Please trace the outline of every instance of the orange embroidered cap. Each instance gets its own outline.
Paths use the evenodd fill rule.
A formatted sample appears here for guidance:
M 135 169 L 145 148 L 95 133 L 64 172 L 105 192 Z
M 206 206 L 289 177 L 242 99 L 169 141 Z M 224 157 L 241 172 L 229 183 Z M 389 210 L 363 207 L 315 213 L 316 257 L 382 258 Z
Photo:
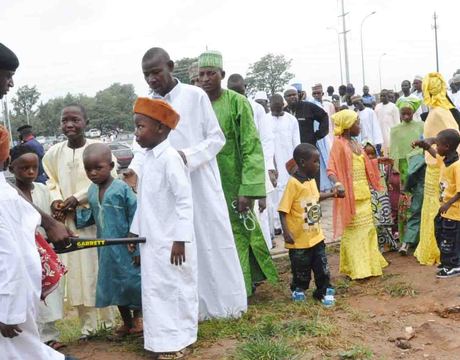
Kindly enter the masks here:
M 139 97 L 136 101 L 134 107 L 134 113 L 136 113 L 144 115 L 160 122 L 172 129 L 175 129 L 179 121 L 180 117 L 179 115 L 169 104 L 162 100 L 148 98 L 146 97 Z

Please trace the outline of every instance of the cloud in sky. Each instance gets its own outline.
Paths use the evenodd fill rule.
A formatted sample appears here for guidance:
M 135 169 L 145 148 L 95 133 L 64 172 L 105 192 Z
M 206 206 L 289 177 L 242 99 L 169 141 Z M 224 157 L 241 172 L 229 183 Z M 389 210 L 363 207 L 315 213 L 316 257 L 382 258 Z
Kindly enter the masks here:
M 228 75 L 234 72 L 245 74 L 249 65 L 269 52 L 282 54 L 293 59 L 292 72 L 296 75 L 295 80 L 303 83 L 306 88 L 317 82 L 338 87 L 340 83 L 337 40 L 336 33 L 325 28 L 338 25 L 338 0 L 317 1 L 292 0 L 288 2 L 276 0 L 254 1 L 170 0 L 166 2 L 147 0 L 120 1 L 58 0 L 37 1 L 29 0 L 2 0 L 0 19 L 3 31 L 2 41 L 19 55 L 21 64 L 15 78 L 16 86 L 36 84 L 44 100 L 69 93 L 84 93 L 91 95 L 115 82 L 133 83 L 139 96 L 148 93 L 140 68 L 140 60 L 144 52 L 152 46 L 163 46 L 174 59 L 196 56 L 207 48 L 220 50 L 224 56 L 224 66 Z M 346 10 L 350 12 L 347 19 L 351 83 L 359 90 L 362 85 L 360 41 L 360 23 L 365 15 L 375 10 L 376 14 L 367 19 L 363 26 L 366 72 L 366 81 L 374 91 L 379 89 L 378 60 L 382 53 L 388 53 L 382 60 L 382 86 L 388 88 L 399 87 L 400 81 L 435 70 L 434 35 L 431 27 L 433 11 L 438 11 L 440 25 L 439 36 L 441 70 L 448 79 L 460 65 L 460 48 L 458 44 L 458 16 L 460 6 L 457 2 L 444 0 L 433 1 L 423 0 L 377 0 L 371 1 L 345 0 Z

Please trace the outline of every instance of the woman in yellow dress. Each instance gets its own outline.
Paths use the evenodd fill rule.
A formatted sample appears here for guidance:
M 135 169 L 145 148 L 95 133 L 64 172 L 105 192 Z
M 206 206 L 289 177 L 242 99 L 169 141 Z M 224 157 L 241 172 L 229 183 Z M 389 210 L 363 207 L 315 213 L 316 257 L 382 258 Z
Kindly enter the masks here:
M 421 265 L 433 265 L 440 262 L 440 252 L 437 245 L 434 233 L 434 219 L 439 210 L 439 185 L 440 169 L 435 159 L 426 153 L 425 160 L 427 165 L 425 179 L 424 196 L 421 215 L 420 240 L 414 255 Z M 430 109 L 424 124 L 424 138 L 435 138 L 440 131 L 450 128 L 458 130 L 459 128 L 450 110 L 454 108 L 453 104 L 446 98 L 447 88 L 442 75 L 436 72 L 431 72 L 423 79 L 422 86 L 424 97 L 424 102 Z
M 360 145 L 353 137 L 359 136 L 360 130 L 358 115 L 352 110 L 342 110 L 332 116 L 334 124 L 334 132 L 336 136 L 331 151 L 328 166 L 328 176 L 341 197 L 345 193 L 344 199 L 338 198 L 334 199 L 333 217 L 334 233 L 334 239 L 341 237 L 340 258 L 340 272 L 348 276 L 352 279 L 360 279 L 382 275 L 382 269 L 388 265 L 378 248 L 378 240 L 372 212 L 370 186 L 377 190 L 381 190 L 380 175 L 377 166 L 370 161 Z

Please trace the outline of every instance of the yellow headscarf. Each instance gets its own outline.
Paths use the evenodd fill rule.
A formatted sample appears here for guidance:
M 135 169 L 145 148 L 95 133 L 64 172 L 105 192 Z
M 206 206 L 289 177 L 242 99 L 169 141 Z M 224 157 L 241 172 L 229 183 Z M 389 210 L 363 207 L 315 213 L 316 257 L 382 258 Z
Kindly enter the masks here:
M 448 110 L 454 107 L 447 98 L 447 88 L 446 83 L 441 74 L 437 72 L 432 72 L 425 76 L 422 83 L 422 89 L 424 98 L 424 102 L 427 106 L 432 107 L 440 107 Z
M 342 134 L 345 130 L 350 129 L 357 120 L 358 116 L 356 112 L 348 109 L 346 109 L 338 112 L 332 115 L 331 117 L 334 123 L 334 135 L 338 136 Z

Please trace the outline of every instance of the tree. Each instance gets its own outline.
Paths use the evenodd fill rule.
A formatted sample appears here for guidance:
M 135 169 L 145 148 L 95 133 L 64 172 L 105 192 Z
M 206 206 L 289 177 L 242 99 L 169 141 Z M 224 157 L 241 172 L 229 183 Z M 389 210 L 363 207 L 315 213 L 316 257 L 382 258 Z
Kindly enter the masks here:
M 175 65 L 173 75 L 178 78 L 180 82 L 188 84 L 190 84 L 189 71 L 188 73 L 189 68 L 194 62 L 198 61 L 198 58 L 191 58 L 185 57 L 175 62 Z
M 292 59 L 287 59 L 282 55 L 276 55 L 269 53 L 253 64 L 250 65 L 246 77 L 247 90 L 250 95 L 258 91 L 264 91 L 272 95 L 283 90 L 284 86 L 295 76 L 288 71 L 291 65 Z
M 95 103 L 91 115 L 91 127 L 96 127 L 103 131 L 119 129 L 134 130 L 133 119 L 133 105 L 137 97 L 132 84 L 126 84 L 114 83 L 109 87 L 98 92 L 95 97 Z
M 15 97 L 12 98 L 11 101 L 13 105 L 13 116 L 12 120 L 16 123 L 25 123 L 30 124 L 32 119 L 34 115 L 33 108 L 37 103 L 40 97 L 40 93 L 34 84 L 33 88 L 26 85 L 18 88 Z

